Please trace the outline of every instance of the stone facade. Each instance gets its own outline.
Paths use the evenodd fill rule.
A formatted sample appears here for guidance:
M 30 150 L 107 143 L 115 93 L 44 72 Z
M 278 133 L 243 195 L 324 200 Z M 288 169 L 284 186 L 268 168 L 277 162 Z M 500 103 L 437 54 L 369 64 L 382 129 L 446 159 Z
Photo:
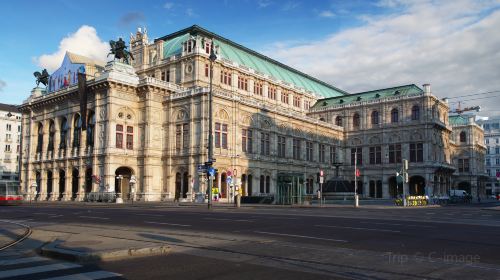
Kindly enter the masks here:
M 404 86 L 394 96 L 394 88 L 359 94 L 359 96 L 380 95 L 380 99 L 372 101 L 356 100 L 340 105 L 330 105 L 340 99 L 354 96 L 245 48 L 196 26 L 149 42 L 146 31 L 139 31 L 130 38 L 130 49 L 135 59 L 131 66 L 114 61 L 108 63 L 103 70 L 87 77 L 87 130 L 81 130 L 80 102 L 77 85 L 70 85 L 54 92 L 47 93 L 37 87 L 21 107 L 23 114 L 22 184 L 26 191 L 35 181 L 40 188 L 40 199 L 82 200 L 90 192 L 115 190 L 124 197 L 150 201 L 190 198 L 206 192 L 205 175 L 197 173 L 197 166 L 207 161 L 208 127 L 208 95 L 211 72 L 213 76 L 214 155 L 218 171 L 215 183 L 223 201 L 230 201 L 233 190 L 227 182 L 229 174 L 241 184 L 244 196 L 274 196 L 279 203 L 303 201 L 317 190 L 316 174 L 323 169 L 327 180 L 335 175 L 335 166 L 340 165 L 340 174 L 349 180 L 354 173 L 351 156 L 357 147 L 363 160 L 360 166 L 362 176 L 360 192 L 366 197 L 388 198 L 401 191 L 396 187 L 394 175 L 405 158 L 410 159 L 410 186 L 407 192 L 417 194 L 445 194 L 454 184 L 452 129 L 448 122 L 448 105 L 431 94 L 429 86 L 424 91 L 414 85 Z M 208 56 L 213 42 L 218 57 L 211 70 Z M 377 124 L 370 120 L 372 110 L 379 112 Z M 394 107 L 400 112 L 399 119 L 391 123 Z M 132 193 L 131 178 L 136 178 L 136 193 Z M 417 120 L 413 117 L 415 105 L 419 108 Z M 358 123 L 354 126 L 351 118 L 358 114 Z M 345 119 L 343 123 L 335 122 L 338 115 Z M 472 131 L 480 135 L 482 130 Z
M 500 193 L 500 184 L 499 180 L 500 176 L 500 117 L 494 116 L 495 117 L 483 118 L 476 122 L 484 129 L 484 142 L 486 146 L 485 167 L 487 173 L 488 179 L 486 185 L 486 191 L 487 195 L 495 195 Z
M 0 178 L 3 180 L 18 180 L 19 170 L 20 138 L 21 140 L 21 114 L 15 105 L 0 104 Z

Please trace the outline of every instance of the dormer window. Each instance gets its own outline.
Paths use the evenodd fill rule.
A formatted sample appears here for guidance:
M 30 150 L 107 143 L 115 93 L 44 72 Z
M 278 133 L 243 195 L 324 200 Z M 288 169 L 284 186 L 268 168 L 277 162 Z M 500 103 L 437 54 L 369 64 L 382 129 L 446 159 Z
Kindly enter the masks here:
M 361 101 L 362 99 L 363 98 L 359 96 L 358 98 L 357 96 L 357 101 Z
M 322 106 L 327 106 L 328 104 L 325 100 L 322 104 Z
M 380 98 L 380 94 L 377 93 L 375 96 L 375 98 Z
M 339 104 L 341 104 L 345 102 L 343 101 L 345 100 L 341 99 L 339 100 Z
M 398 91 L 397 89 L 394 93 L 394 95 L 399 95 L 400 93 L 399 89 Z

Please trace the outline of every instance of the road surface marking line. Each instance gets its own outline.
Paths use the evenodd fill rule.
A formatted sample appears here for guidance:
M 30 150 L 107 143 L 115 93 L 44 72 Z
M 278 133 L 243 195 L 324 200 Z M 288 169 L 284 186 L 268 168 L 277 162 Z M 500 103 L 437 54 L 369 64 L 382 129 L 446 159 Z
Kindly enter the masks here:
M 78 216 L 81 218 L 87 218 L 96 219 L 109 220 L 110 218 L 105 217 L 101 217 L 87 216 Z
M 170 223 L 156 222 L 148 221 L 144 221 L 144 223 L 153 224 L 167 225 L 176 226 L 187 227 L 191 227 L 191 225 L 180 224 Z
M 55 215 L 53 216 L 48 217 L 50 218 L 56 218 L 64 216 L 65 215 Z
M 361 230 L 375 231 L 388 232 L 394 232 L 399 233 L 400 231 L 395 230 L 377 229 L 368 228 L 350 227 L 338 226 L 320 225 L 314 225 L 317 227 L 338 228 L 350 229 Z
M 105 271 L 94 271 L 92 272 L 88 272 L 76 274 L 61 276 L 59 277 L 47 278 L 41 280 L 92 280 L 99 279 L 122 276 L 121 274 Z
M 206 220 L 214 220 L 223 221 L 240 222 L 255 222 L 251 220 L 240 219 L 236 219 L 220 218 L 203 218 Z
M 51 259 L 49 259 L 40 257 L 34 256 L 36 257 L 32 257 L 22 258 L 12 259 L 0 261 L 0 266 L 5 266 L 10 265 L 28 263 L 33 262 L 46 261 Z
M 135 214 L 133 215 L 145 216 L 160 217 L 164 217 L 164 215 L 154 214 Z
M 271 232 L 257 231 L 253 231 L 256 233 L 271 235 L 283 236 L 300 238 L 313 239 L 317 240 L 321 240 L 330 241 L 347 243 L 348 242 L 347 240 L 333 239 L 316 237 L 299 235 L 289 234 L 275 233 Z
M 39 266 L 17 269 L 2 271 L 0 275 L 0 279 L 19 276 L 32 274 L 57 270 L 61 270 L 81 267 L 81 265 L 70 263 L 56 263 L 58 264 L 54 264 Z
M 491 215 L 482 215 L 480 216 L 489 217 L 493 215 Z
M 428 215 L 435 215 L 437 213 L 425 213 Z
M 434 226 L 420 225 L 412 225 L 396 223 L 385 223 L 367 222 L 360 222 L 363 224 L 368 224 L 385 225 L 403 226 L 412 227 L 419 227 L 430 228 L 434 228 Z

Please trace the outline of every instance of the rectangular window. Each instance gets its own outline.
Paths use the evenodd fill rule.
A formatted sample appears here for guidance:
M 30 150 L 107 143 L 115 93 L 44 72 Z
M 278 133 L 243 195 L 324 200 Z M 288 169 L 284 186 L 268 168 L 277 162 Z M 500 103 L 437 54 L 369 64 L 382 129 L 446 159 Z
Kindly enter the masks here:
M 167 69 L 166 72 L 166 82 L 170 82 L 170 69 Z
M 6 141 L 10 141 L 11 139 L 11 134 L 6 134 Z
M 238 76 L 238 88 L 246 91 L 248 90 L 248 79 L 244 77 L 240 76 Z
M 123 125 L 116 125 L 116 148 L 123 148 Z
M 354 165 L 356 157 L 357 157 L 357 165 L 361 165 L 362 163 L 362 148 L 358 147 L 360 148 L 351 148 L 351 165 Z
M 301 151 L 300 146 L 300 140 L 298 139 L 293 139 L 293 159 L 300 160 L 300 155 Z
M 220 148 L 221 146 L 221 141 L 220 143 L 221 135 L 221 124 L 219 123 L 215 123 L 215 146 L 216 148 Z
M 18 132 L 21 132 L 21 126 L 18 126 Z
M 401 144 L 392 144 L 394 145 L 389 145 L 389 163 L 400 163 L 402 162 L 401 155 Z
M 285 158 L 286 154 L 285 155 L 286 149 L 286 138 L 282 136 L 278 136 L 278 157 Z
M 189 124 L 183 124 L 183 128 L 182 132 L 183 136 L 183 148 L 188 148 L 189 142 Z
M 313 143 L 311 142 L 306 142 L 306 160 L 310 162 L 314 161 L 313 160 Z
M 293 99 L 293 105 L 294 107 L 298 107 L 299 109 L 300 105 L 301 99 L 299 96 L 295 96 L 294 94 Z
M 11 124 L 7 124 L 6 126 L 6 130 L 9 131 L 11 131 Z
M 262 132 L 261 135 L 261 155 L 269 155 L 270 153 L 270 137 L 269 133 L 266 133 Z
M 131 126 L 127 126 L 127 136 L 126 141 L 127 149 L 133 150 L 133 127 Z
M 228 71 L 221 70 L 221 83 L 231 86 L 232 82 L 231 84 L 231 73 Z
M 469 159 L 459 159 L 458 161 L 459 167 L 458 165 L 459 172 L 469 172 Z
M 221 141 L 221 145 L 223 149 L 227 149 L 228 147 L 228 125 L 226 124 L 222 124 L 222 133 L 221 137 L 222 137 Z
M 161 79 L 162 81 L 166 81 L 166 72 L 165 71 L 161 71 Z
M 332 164 L 336 163 L 336 148 L 334 146 L 330 146 L 330 163 Z
M 205 77 L 209 77 L 209 64 L 205 64 Z
M 423 143 L 410 143 L 410 162 L 423 162 Z
M 498 147 L 496 147 L 495 150 L 495 154 L 500 154 L 500 148 Z
M 322 144 L 319 144 L 319 152 L 318 156 L 320 164 L 321 163 L 325 163 L 325 159 L 326 145 Z
M 376 146 L 374 147 L 370 147 L 369 150 L 369 160 L 370 164 L 381 164 L 381 146 Z
M 254 85 L 254 94 L 257 95 L 262 96 L 263 94 L 263 86 L 262 82 L 255 82 Z
M 180 151 L 182 144 L 181 146 L 182 136 L 182 126 L 183 125 L 180 124 L 176 125 L 176 150 L 179 151 Z
M 276 91 L 277 91 L 275 87 L 268 87 L 268 98 L 274 100 L 276 100 Z
M 500 159 L 496 158 L 498 159 L 495 159 L 496 165 L 500 165 Z
M 210 43 L 209 42 L 205 42 L 205 50 L 206 54 L 210 54 Z
M 310 101 L 308 100 L 304 100 L 304 110 L 309 110 L 310 108 Z
M 289 104 L 289 93 L 282 91 L 281 94 L 281 102 L 287 104 Z
M 488 158 L 486 160 L 486 166 L 490 166 L 491 164 L 491 160 L 492 159 Z
M 11 150 L 11 149 L 10 145 L 6 145 L 5 147 L 5 151 L 8 152 L 12 151 Z
M 248 129 L 242 129 L 242 150 L 243 152 L 252 153 L 252 130 Z

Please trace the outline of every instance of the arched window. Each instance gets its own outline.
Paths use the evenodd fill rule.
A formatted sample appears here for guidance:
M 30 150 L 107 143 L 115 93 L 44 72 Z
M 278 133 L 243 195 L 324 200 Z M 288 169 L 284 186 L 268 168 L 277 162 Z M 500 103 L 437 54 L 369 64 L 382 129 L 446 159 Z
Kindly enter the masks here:
M 379 115 L 378 111 L 373 111 L 371 115 L 371 123 L 372 125 L 376 125 L 379 124 Z
M 82 123 L 81 118 L 79 114 L 78 113 L 75 117 L 73 125 L 73 147 L 79 147 L 81 142 L 81 131 Z
M 265 177 L 266 176 L 262 175 L 260 177 L 260 193 L 265 193 Z
M 397 123 L 399 120 L 399 114 L 398 109 L 395 108 L 391 110 L 391 123 Z
M 64 150 L 65 148 L 66 150 L 67 138 L 67 133 L 69 128 L 67 120 L 64 116 L 61 121 L 60 134 L 60 143 L 59 148 Z
M 54 149 L 54 143 L 55 129 L 55 125 L 53 120 L 50 121 L 49 130 L 48 148 L 47 150 L 49 151 L 53 151 Z
M 358 128 L 360 127 L 360 117 L 358 113 L 355 113 L 353 116 L 353 128 L 357 129 Z
M 414 120 L 419 120 L 420 118 L 420 109 L 418 105 L 414 105 L 412 108 L 411 119 Z
M 43 126 L 40 122 L 38 126 L 37 143 L 37 147 L 36 151 L 37 153 L 41 153 L 42 152 L 43 142 Z
M 86 140 L 87 146 L 92 147 L 94 146 L 95 125 L 96 120 L 95 117 L 95 113 L 90 111 L 87 123 L 87 138 Z
M 343 127 L 341 126 L 343 126 L 342 122 L 342 118 L 341 116 L 337 116 L 335 119 L 335 125 Z
M 466 141 L 466 132 L 462 131 L 460 134 L 459 139 L 460 137 L 460 142 L 463 143 L 467 142 Z

